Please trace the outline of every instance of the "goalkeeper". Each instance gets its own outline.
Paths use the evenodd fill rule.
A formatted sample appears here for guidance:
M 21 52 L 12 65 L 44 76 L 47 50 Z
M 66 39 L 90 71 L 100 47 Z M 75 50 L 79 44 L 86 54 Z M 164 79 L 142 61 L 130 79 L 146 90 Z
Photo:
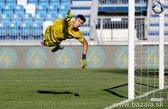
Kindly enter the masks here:
M 45 32 L 44 37 L 45 40 L 41 41 L 41 44 L 49 47 L 52 46 L 56 46 L 50 51 L 55 52 L 60 49 L 60 50 L 64 48 L 64 47 L 60 45 L 61 41 L 68 39 L 74 38 L 81 42 L 83 45 L 83 50 L 81 64 L 82 64 L 82 68 L 85 68 L 87 66 L 86 57 L 87 50 L 88 46 L 88 42 L 87 41 L 81 33 L 78 28 L 79 27 L 86 21 L 85 17 L 82 15 L 80 15 L 80 14 L 75 17 L 73 21 L 71 18 L 72 18 L 72 14 L 71 14 L 70 10 L 68 10 L 67 15 L 66 17 L 61 20 L 55 19 L 55 21 L 53 25 L 48 26 Z

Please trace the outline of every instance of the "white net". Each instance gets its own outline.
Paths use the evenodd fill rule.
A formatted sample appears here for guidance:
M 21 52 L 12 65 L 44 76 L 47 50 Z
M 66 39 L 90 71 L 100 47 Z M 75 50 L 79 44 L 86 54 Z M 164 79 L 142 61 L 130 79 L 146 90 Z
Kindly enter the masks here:
M 139 41 L 135 41 L 135 97 L 137 97 L 141 96 L 141 98 L 139 99 L 146 100 L 151 100 L 151 98 L 163 98 L 164 100 L 168 100 L 168 89 L 166 89 L 168 85 L 168 50 L 167 41 L 168 33 L 167 28 L 168 24 L 166 19 L 168 19 L 167 12 L 166 14 L 167 9 L 165 9 L 165 13 L 161 13 L 161 14 L 165 14 L 165 19 L 161 22 L 164 23 L 164 28 L 163 30 L 160 24 L 160 14 L 157 14 L 153 12 L 152 7 L 153 2 L 156 2 L 156 0 L 148 0 L 147 5 L 147 9 L 143 9 L 143 7 L 141 7 L 141 11 L 140 12 L 136 12 L 136 14 L 138 14 L 141 16 L 138 21 L 135 22 L 135 27 L 137 31 L 137 36 L 139 37 Z M 160 58 L 158 56 L 162 54 L 159 52 L 159 40 L 161 31 L 165 31 L 164 32 L 164 41 L 165 43 L 164 48 L 161 52 L 164 53 L 164 66 L 159 66 Z M 162 90 L 159 89 L 159 70 L 161 67 L 164 68 L 164 89 Z M 144 0 L 139 0 L 140 3 L 144 3 Z M 164 3 L 166 4 L 164 5 L 168 5 L 168 1 Z M 147 10 L 146 12 L 144 11 Z

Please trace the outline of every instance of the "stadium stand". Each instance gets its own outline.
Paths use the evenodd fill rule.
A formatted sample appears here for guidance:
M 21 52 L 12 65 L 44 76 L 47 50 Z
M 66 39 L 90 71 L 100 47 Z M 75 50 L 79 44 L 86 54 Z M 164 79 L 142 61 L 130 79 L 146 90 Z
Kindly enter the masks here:
M 50 0 L 50 4 L 55 4 L 55 3 L 59 5 L 60 4 L 60 0 Z
M 4 5 L 3 9 L 3 13 L 7 13 L 6 12 L 14 14 L 13 13 L 14 5 L 8 4 L 6 5 Z
M 39 5 L 43 4 L 47 4 L 48 5 L 49 4 L 49 0 L 39 0 Z
M 24 13 L 24 6 L 22 5 L 15 5 L 14 9 L 14 13 L 15 13 L 19 14 L 24 15 L 25 11 Z
M 36 7 L 38 4 L 38 0 L 28 0 L 28 4 L 34 4 Z
M 48 6 L 48 10 L 47 13 L 51 13 L 56 14 L 58 13 L 59 5 L 60 4 L 54 3 L 53 3 Z
M 19 36 L 18 31 L 19 33 L 19 26 L 17 22 L 14 21 L 10 23 L 9 28 L 9 35 L 11 40 L 16 40 Z
M 25 12 L 27 13 L 31 13 L 34 18 L 36 11 L 36 6 L 33 4 L 27 4 L 25 7 Z
M 55 18 L 55 13 L 49 12 L 51 13 L 46 14 L 45 17 L 45 21 L 50 21 L 54 23 L 56 16 Z
M 41 39 L 42 31 L 42 23 L 37 21 L 35 21 L 34 23 L 33 21 L 32 28 L 32 35 L 34 40 L 38 40 Z
M 33 22 L 33 18 L 31 13 L 25 13 L 23 17 L 23 22 L 27 22 L 32 23 Z
M 7 39 L 8 27 L 7 23 L 3 21 L 1 21 L 0 24 L 0 39 L 3 40 Z
M 17 5 L 23 5 L 24 7 L 24 9 L 27 4 L 27 0 L 17 0 Z
M 123 37 L 122 35 L 118 34 L 121 30 L 127 33 L 128 29 L 128 0 L 97 0 L 99 1 L 91 0 L 0 0 L 0 15 L 1 29 L 5 30 L 0 32 L 1 40 L 10 40 L 10 38 L 16 40 L 39 40 L 43 39 L 44 33 L 44 27 L 43 27 L 46 22 L 54 23 L 54 18 L 61 19 L 66 16 L 67 9 L 71 9 L 72 14 L 74 19 L 76 15 L 81 14 L 85 16 L 86 20 L 85 24 L 79 28 L 84 36 L 85 36 L 87 40 L 94 41 L 100 41 L 100 39 L 106 41 L 114 41 L 124 39 L 128 36 Z M 153 37 L 158 37 L 159 33 L 152 30 L 158 31 L 159 27 L 159 22 L 158 17 L 160 16 L 155 14 L 148 8 L 152 3 L 147 0 L 135 0 L 135 9 L 137 17 L 136 18 L 136 23 L 144 22 L 143 29 L 145 27 L 149 28 L 142 34 L 138 34 L 141 27 L 135 27 L 136 37 L 140 40 L 149 40 Z M 144 19 L 140 22 L 138 18 L 141 14 Z M 168 11 L 165 11 L 165 19 L 168 19 Z M 165 29 L 168 28 L 168 22 L 165 22 Z M 166 9 L 167 10 L 168 1 L 165 1 Z M 15 34 L 17 30 L 17 37 L 13 37 Z M 167 35 L 167 30 L 166 30 L 164 35 Z M 38 30 L 35 25 L 35 23 L 38 27 Z M 102 36 L 101 34 L 107 34 Z M 18 28 L 13 28 L 16 26 Z M 146 25 L 144 24 L 149 23 Z M 37 32 L 34 31 L 37 30 Z
M 48 7 L 48 4 L 42 3 L 43 4 L 39 4 L 36 8 L 36 13 L 43 13 L 43 15 L 45 15 Z
M 30 37 L 31 29 L 32 24 L 26 21 L 25 21 L 21 23 L 20 29 L 20 33 L 21 39 L 25 40 L 29 38 L 27 37 Z
M 42 12 L 37 12 L 34 18 L 34 22 L 40 22 L 38 23 L 43 24 L 44 20 L 44 17 L 46 15 Z
M 8 12 L 6 12 L 2 14 L 1 17 L 1 21 L 5 22 L 5 23 L 9 24 L 10 20 L 12 14 Z

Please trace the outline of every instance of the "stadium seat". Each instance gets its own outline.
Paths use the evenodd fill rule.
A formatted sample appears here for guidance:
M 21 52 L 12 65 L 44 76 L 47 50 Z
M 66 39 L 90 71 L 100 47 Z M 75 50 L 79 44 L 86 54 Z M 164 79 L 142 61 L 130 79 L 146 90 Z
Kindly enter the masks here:
M 37 10 L 36 11 L 37 13 L 41 13 L 46 14 L 46 11 L 48 7 L 48 4 L 41 4 L 37 6 Z
M 59 8 L 59 9 L 64 10 L 68 10 L 70 8 L 70 4 L 66 3 L 64 3 L 60 5 Z
M 61 4 L 59 7 L 59 11 L 60 9 L 59 13 L 64 12 L 66 11 L 66 13 L 69 8 L 70 8 L 70 4 L 64 3 L 65 4 Z
M 0 9 L 3 9 L 4 5 L 4 2 L 2 1 L 0 1 Z
M 58 13 L 58 11 L 59 5 L 56 3 L 52 3 L 54 4 L 50 4 L 48 7 L 48 13 L 52 12 L 56 14 Z
M 17 2 L 16 0 L 6 0 L 6 5 L 10 5 L 14 8 Z
M 14 9 L 14 13 L 21 14 L 23 15 L 24 13 L 24 9 L 23 5 L 16 5 Z
M 42 24 L 39 22 L 33 22 L 32 27 L 32 36 L 34 36 L 34 40 L 39 40 L 40 39 L 42 34 L 41 35 L 42 29 Z
M 17 0 L 17 5 L 23 5 L 24 7 L 25 8 L 27 4 L 27 0 Z
M 23 15 L 19 13 L 15 13 L 15 15 L 14 13 L 11 20 L 13 21 L 11 22 L 15 22 L 19 27 L 21 24 Z
M 61 4 L 62 4 L 66 3 L 70 5 L 71 4 L 71 0 L 61 0 Z
M 66 12 L 62 12 L 58 14 L 57 15 L 57 19 L 61 20 L 62 19 L 66 16 Z
M 45 33 L 46 28 L 50 25 L 51 25 L 55 24 L 51 21 L 44 21 L 43 24 L 43 36 Z
M 27 13 L 31 13 L 33 17 L 35 16 L 36 8 L 37 7 L 33 4 L 27 4 L 25 7 L 25 12 Z
M 8 13 L 13 14 L 13 9 L 14 7 L 13 6 L 9 4 L 10 5 L 4 5 L 3 9 L 3 13 L 10 12 Z
M 25 21 L 21 23 L 20 32 L 21 39 L 26 40 L 29 38 L 31 29 L 31 24 L 28 22 Z
M 18 35 L 19 29 L 19 25 L 18 27 L 17 22 L 13 21 L 15 22 L 11 22 L 9 25 L 9 31 L 10 39 L 14 40 L 18 39 L 18 37 L 19 33 Z
M 49 4 L 49 0 L 39 0 L 39 5 L 43 4 L 47 4 L 48 5 Z
M 47 14 L 45 16 L 45 21 L 50 21 L 54 23 L 55 19 L 55 14 L 51 13 Z
M 8 28 L 7 25 L 8 27 L 7 22 L 5 22 L 1 21 L 0 24 L 0 39 L 2 40 L 7 39 L 7 37 L 8 31 L 7 33 Z
M 50 4 L 55 4 L 55 3 L 59 5 L 60 4 L 60 0 L 50 0 Z
M 38 0 L 28 0 L 28 4 L 34 4 L 36 7 L 38 4 Z
M 35 17 L 34 18 L 34 22 L 40 22 L 38 23 L 43 24 L 44 19 L 44 15 L 46 14 L 40 13 L 36 13 Z
M 23 17 L 23 22 L 28 22 L 32 24 L 33 20 L 32 14 L 30 13 L 25 13 Z
M 8 12 L 4 13 L 3 13 L 1 17 L 1 21 L 9 23 L 10 22 L 11 14 Z

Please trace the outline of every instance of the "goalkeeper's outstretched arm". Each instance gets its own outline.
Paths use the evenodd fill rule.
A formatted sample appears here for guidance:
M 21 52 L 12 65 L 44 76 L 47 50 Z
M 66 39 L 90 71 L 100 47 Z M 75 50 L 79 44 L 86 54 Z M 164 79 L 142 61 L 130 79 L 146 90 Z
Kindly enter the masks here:
M 86 55 L 88 47 L 88 43 L 86 39 L 84 37 L 83 43 L 82 41 L 83 47 L 83 51 L 81 63 L 82 64 L 81 67 L 84 68 L 87 66 Z
M 88 47 L 88 43 L 86 39 L 84 37 L 83 43 L 82 41 L 83 47 L 83 54 L 86 55 Z
M 72 17 L 72 15 L 70 11 L 70 8 L 67 12 L 67 14 L 65 18 L 64 17 L 64 21 L 70 21 Z

